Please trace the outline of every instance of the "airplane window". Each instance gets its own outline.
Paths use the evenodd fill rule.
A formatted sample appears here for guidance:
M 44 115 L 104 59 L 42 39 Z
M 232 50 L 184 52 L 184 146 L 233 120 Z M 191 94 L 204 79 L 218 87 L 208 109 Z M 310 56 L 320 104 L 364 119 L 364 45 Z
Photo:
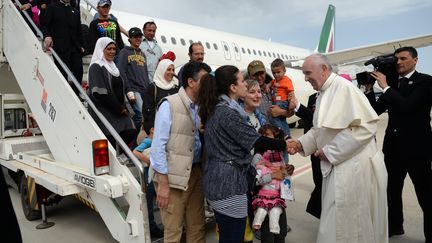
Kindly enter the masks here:
M 218 47 L 216 43 L 213 43 L 213 46 L 215 50 L 218 50 Z
M 208 42 L 204 43 L 206 44 L 207 49 L 211 49 L 211 47 L 209 43 Z
M 177 43 L 175 38 L 173 37 L 171 37 L 171 41 L 173 45 L 177 45 L 175 44 Z
M 259 56 L 261 56 L 261 51 L 259 49 L 258 52 Z
M 266 58 L 267 54 L 264 50 L 263 52 L 263 53 Z
M 253 49 L 254 56 L 255 55 L 257 54 L 255 49 Z
M 193 40 L 189 40 L 189 43 L 192 44 L 194 43 Z
M 239 52 L 238 48 L 237 47 L 237 46 L 234 47 L 235 51 L 235 52 Z
M 200 41 L 197 42 L 200 43 L 202 46 L 202 42 Z
M 276 57 L 275 53 L 272 53 L 274 58 L 276 58 Z
M 182 38 L 181 37 L 180 41 L 183 46 L 187 45 L 186 44 L 185 40 Z
M 250 53 L 251 55 L 251 52 L 249 48 L 247 50 L 249 55 Z
M 161 39 L 163 43 L 167 43 L 166 37 L 162 35 L 161 38 Z
M 268 51 L 268 56 L 271 57 L 271 53 L 269 52 Z
M 229 46 L 225 45 L 224 46 L 225 51 L 229 51 L 228 47 Z
M 242 46 L 241 50 L 242 48 L 242 53 L 245 54 L 245 50 Z

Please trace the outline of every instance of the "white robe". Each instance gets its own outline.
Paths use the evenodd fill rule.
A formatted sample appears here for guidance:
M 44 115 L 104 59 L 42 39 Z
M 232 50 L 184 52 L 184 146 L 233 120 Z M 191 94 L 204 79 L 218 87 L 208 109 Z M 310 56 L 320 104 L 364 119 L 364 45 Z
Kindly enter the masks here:
M 335 74 L 331 74 L 324 84 L 320 91 L 313 120 L 313 128 L 299 139 L 303 147 L 302 155 L 307 156 L 322 148 L 329 162 L 321 161 L 321 168 L 323 175 L 322 202 L 322 210 L 317 242 L 334 243 L 348 242 L 381 243 L 388 243 L 387 214 L 387 200 L 386 196 L 387 176 L 382 153 L 378 150 L 374 136 L 376 132 L 379 118 L 361 91 L 351 83 Z

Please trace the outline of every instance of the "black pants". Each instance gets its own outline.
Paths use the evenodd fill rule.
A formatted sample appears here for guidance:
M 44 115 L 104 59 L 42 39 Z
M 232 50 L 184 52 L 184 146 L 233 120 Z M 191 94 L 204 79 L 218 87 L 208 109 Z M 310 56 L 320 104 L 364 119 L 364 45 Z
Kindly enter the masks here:
M 404 160 L 399 157 L 388 155 L 386 153 L 385 162 L 388 174 L 388 187 L 387 191 L 388 195 L 388 208 L 389 230 L 392 231 L 400 231 L 403 227 L 403 214 L 402 191 L 405 177 L 408 173 L 413 183 L 419 204 L 423 211 L 424 223 L 424 232 L 427 242 L 432 241 L 432 165 L 430 159 L 414 159 Z
M 235 218 L 227 216 L 223 214 L 219 213 L 215 210 L 214 212 L 215 214 L 215 218 L 219 228 L 219 243 L 243 243 L 245 229 L 246 223 L 246 217 L 242 218 Z
M 59 51 L 55 50 L 56 52 L 62 60 L 70 70 L 80 84 L 82 83 L 83 73 L 83 66 L 82 57 L 81 53 L 77 50 L 68 50 L 64 51 L 60 50 Z M 57 61 L 56 58 L 54 61 L 56 65 L 59 69 L 64 77 L 68 82 L 68 76 L 66 72 Z M 74 84 L 70 83 L 71 86 L 74 91 L 77 95 L 79 94 L 78 90 Z M 76 47 L 70 47 L 73 49 Z
M 322 179 L 323 180 L 320 164 L 320 159 L 317 157 L 313 155 L 310 156 L 312 167 L 313 179 L 315 186 L 314 190 L 312 191 L 311 196 L 308 202 L 306 210 L 308 213 L 319 219 L 320 218 L 321 210 Z
M 9 193 L 6 182 L 4 178 L 3 172 L 3 168 L 4 167 L 0 166 L 0 207 L 2 218 L 3 223 L 1 233 L 2 242 L 14 242 L 18 243 L 22 242 L 21 234 L 20 229 L 11 201 Z

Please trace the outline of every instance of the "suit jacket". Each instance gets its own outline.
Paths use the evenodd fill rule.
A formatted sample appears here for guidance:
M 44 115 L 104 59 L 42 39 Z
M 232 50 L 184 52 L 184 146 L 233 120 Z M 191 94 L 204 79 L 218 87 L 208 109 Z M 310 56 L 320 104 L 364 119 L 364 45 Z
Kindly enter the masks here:
M 297 112 L 296 111 L 296 115 L 302 119 L 304 123 L 304 133 L 306 133 L 310 130 L 312 126 L 313 116 L 315 109 L 316 100 L 317 94 L 315 93 L 311 95 L 310 95 L 308 99 L 308 102 L 307 107 L 301 104 Z
M 432 148 L 432 135 L 430 122 L 431 100 L 431 93 L 432 77 L 415 71 L 408 81 L 391 80 L 389 83 L 390 88 L 385 93 L 381 95 L 374 107 L 378 115 L 387 110 L 389 115 L 388 124 L 385 135 L 383 147 L 383 151 L 386 155 L 390 154 L 396 158 L 408 159 L 409 158 L 431 159 L 432 157 L 429 150 Z
M 78 51 L 80 54 L 81 52 L 80 48 L 84 46 L 83 43 L 83 39 L 81 29 L 81 24 L 80 15 L 77 9 L 76 9 L 71 6 L 65 6 L 65 4 L 58 2 L 48 5 L 46 12 L 46 22 L 42 29 L 45 37 L 53 37 L 53 47 L 56 52 L 63 53 L 73 51 Z

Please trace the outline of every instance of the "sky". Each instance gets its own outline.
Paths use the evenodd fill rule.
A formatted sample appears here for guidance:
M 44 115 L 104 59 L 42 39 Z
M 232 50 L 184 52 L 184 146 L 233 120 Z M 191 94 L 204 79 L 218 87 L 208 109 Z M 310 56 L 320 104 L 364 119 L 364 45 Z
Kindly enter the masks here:
M 333 4 L 336 9 L 336 15 L 335 50 L 340 50 L 428 34 L 432 34 L 432 0 L 335 0 L 331 1 L 313 0 L 223 0 L 183 0 L 179 1 L 167 0 L 146 1 L 140 0 L 113 0 L 113 9 L 141 14 L 147 16 L 175 21 L 199 26 L 263 39 L 312 50 L 316 48 L 324 19 L 329 4 Z M 432 74 L 432 46 L 424 48 L 419 48 L 419 60 L 417 66 L 417 70 L 424 73 Z M 142 22 L 136 25 L 141 26 Z

